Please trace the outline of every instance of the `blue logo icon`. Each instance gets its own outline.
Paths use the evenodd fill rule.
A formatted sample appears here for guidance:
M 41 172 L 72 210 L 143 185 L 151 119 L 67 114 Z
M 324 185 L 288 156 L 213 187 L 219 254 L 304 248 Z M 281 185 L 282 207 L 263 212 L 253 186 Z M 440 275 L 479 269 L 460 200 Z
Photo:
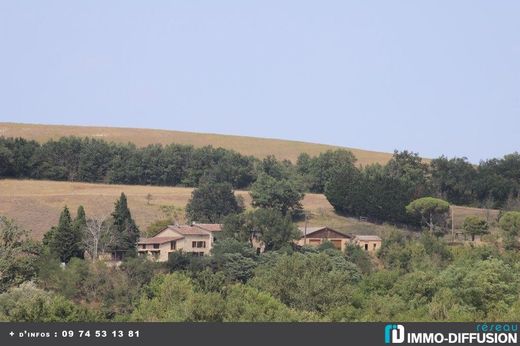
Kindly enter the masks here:
M 385 326 L 385 342 L 386 344 L 395 343 L 403 343 L 405 339 L 405 335 L 404 328 L 402 325 L 396 324 L 389 324 Z

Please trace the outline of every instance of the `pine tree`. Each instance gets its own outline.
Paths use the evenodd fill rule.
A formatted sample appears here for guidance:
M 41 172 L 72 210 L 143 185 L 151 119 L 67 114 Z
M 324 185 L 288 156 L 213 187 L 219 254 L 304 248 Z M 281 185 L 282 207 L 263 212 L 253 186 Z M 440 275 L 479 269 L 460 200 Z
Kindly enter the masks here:
M 86 220 L 86 214 L 83 206 L 81 204 L 78 208 L 76 217 L 73 223 L 73 231 L 76 241 L 77 247 L 75 252 L 74 257 L 84 258 L 84 249 L 82 245 L 85 230 L 87 225 Z
M 70 213 L 66 205 L 60 215 L 58 226 L 57 224 L 48 240 L 48 244 L 51 252 L 57 255 L 62 262 L 68 263 L 72 257 L 77 256 L 78 252 L 78 244 L 76 235 L 73 229 L 73 225 Z
M 123 253 L 126 256 L 136 256 L 136 247 L 139 236 L 139 230 L 131 216 L 131 213 L 128 207 L 126 195 L 122 192 L 119 199 L 115 204 L 115 211 L 112 213 L 114 229 L 116 240 L 112 250 Z

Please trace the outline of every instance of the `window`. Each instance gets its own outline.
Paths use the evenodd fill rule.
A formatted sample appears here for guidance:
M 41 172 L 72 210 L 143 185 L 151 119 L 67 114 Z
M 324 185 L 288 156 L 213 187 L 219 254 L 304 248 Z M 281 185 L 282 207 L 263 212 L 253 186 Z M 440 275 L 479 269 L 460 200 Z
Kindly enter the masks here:
M 373 245 L 373 250 L 376 250 L 377 245 L 375 242 Z
M 368 251 L 368 244 L 365 244 L 364 247 L 365 247 L 365 251 Z
M 192 248 L 206 248 L 206 242 L 204 241 L 192 241 Z
M 153 244 L 153 248 L 155 249 L 159 249 L 159 246 L 161 245 L 157 244 Z
M 204 252 L 190 252 L 191 255 L 197 257 L 199 257 L 204 256 Z
M 142 244 L 142 249 L 146 249 L 146 244 Z
M 171 241 L 170 245 L 170 249 L 173 250 L 177 249 L 176 248 L 176 241 Z

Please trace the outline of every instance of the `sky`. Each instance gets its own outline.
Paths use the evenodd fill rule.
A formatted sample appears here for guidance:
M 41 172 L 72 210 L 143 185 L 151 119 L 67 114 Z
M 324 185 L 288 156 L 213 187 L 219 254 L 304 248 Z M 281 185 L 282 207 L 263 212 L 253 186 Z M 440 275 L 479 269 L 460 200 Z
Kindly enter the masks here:
M 0 121 L 33 123 L 154 128 L 299 140 L 388 152 L 407 149 L 430 158 L 442 155 L 464 157 L 474 162 L 520 150 L 520 1 L 437 0 L 433 1 L 344 1 L 228 1 L 224 0 L 148 1 L 27 1 L 0 1 Z

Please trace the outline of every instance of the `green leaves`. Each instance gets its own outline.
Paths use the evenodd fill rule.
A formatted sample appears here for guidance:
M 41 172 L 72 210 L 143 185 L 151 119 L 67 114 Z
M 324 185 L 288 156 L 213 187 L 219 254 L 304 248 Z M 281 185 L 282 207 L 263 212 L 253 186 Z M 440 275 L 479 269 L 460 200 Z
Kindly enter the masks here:
M 289 245 L 291 242 L 299 237 L 299 233 L 295 224 L 293 224 L 289 215 L 284 216 L 282 213 L 274 209 L 259 208 L 253 211 L 249 211 L 239 215 L 233 215 L 225 219 L 224 223 L 223 232 L 224 236 L 242 242 L 251 242 L 253 235 L 259 240 L 263 242 L 266 251 L 273 250 L 277 250 Z
M 436 227 L 442 222 L 445 215 L 449 210 L 450 206 L 448 202 L 437 198 L 429 197 L 426 197 L 415 200 L 406 206 L 406 212 L 411 215 L 420 215 L 424 224 L 426 224 L 432 232 L 437 230 Z
M 286 179 L 277 179 L 265 174 L 261 174 L 251 188 L 251 196 L 253 200 L 252 204 L 256 207 L 274 209 L 286 215 L 290 212 L 294 215 L 299 214 L 303 208 L 300 201 L 304 198 L 303 187 L 297 181 Z
M 512 212 L 507 212 L 501 217 L 499 221 L 499 225 L 503 232 L 504 238 L 504 244 L 507 249 L 518 249 L 518 237 L 520 233 L 520 212 Z
M 466 233 L 472 236 L 477 235 L 481 235 L 487 233 L 489 226 L 486 220 L 478 216 L 469 216 L 465 218 L 463 225 L 463 229 L 464 229 Z
M 40 247 L 28 238 L 28 233 L 17 226 L 13 221 L 1 216 L 0 217 L 0 294 L 9 288 L 20 284 L 27 280 L 31 279 L 36 273 L 36 264 L 41 251 Z
M 115 243 L 111 245 L 111 249 L 115 251 L 120 251 L 125 253 L 125 255 L 132 256 L 136 254 L 136 248 L 139 235 L 139 229 L 132 218 L 130 210 L 128 207 L 126 195 L 122 192 L 118 201 L 116 201 L 114 210 L 112 214 L 113 222 L 113 231 L 115 235 Z
M 228 215 L 241 212 L 242 208 L 239 205 L 238 201 L 233 192 L 231 184 L 227 183 L 221 183 L 213 181 L 207 181 L 192 192 L 192 197 L 186 207 L 186 216 L 191 221 L 202 223 L 220 223 Z

